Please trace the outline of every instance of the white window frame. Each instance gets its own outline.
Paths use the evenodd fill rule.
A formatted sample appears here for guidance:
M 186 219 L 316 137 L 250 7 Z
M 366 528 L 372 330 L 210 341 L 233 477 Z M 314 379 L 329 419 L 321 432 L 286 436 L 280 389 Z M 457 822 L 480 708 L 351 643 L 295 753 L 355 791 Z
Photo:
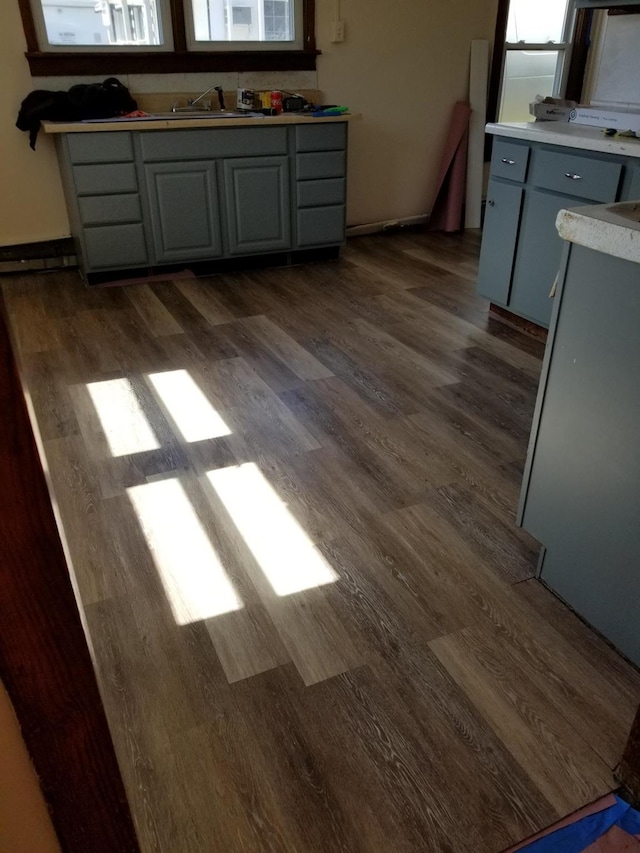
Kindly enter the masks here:
M 571 60 L 573 45 L 572 41 L 577 13 L 576 0 L 569 0 L 562 33 L 562 40 L 558 42 L 534 43 L 522 41 L 518 42 L 511 42 L 505 41 L 505 46 L 500 81 L 500 88 L 498 94 L 498 122 L 500 117 L 508 52 L 512 51 L 541 52 L 558 52 L 559 56 L 552 95 L 558 98 L 564 97 Z
M 144 45 L 138 42 L 118 45 L 114 44 L 98 45 L 67 44 L 63 45 L 51 44 L 48 39 L 44 15 L 44 11 L 41 0 L 30 0 L 31 8 L 40 50 L 49 54 L 62 53 L 94 53 L 98 54 L 104 52 L 114 53 L 173 52 L 174 48 L 170 6 L 168 0 L 156 0 L 158 12 L 158 23 L 163 42 L 159 44 Z
M 250 41 L 195 41 L 195 25 L 191 0 L 184 0 L 187 47 L 188 52 L 210 52 L 273 51 L 302 50 L 304 46 L 304 7 L 303 0 L 291 0 L 294 4 L 293 12 L 294 20 L 294 39 L 287 41 L 260 41 L 256 40 Z

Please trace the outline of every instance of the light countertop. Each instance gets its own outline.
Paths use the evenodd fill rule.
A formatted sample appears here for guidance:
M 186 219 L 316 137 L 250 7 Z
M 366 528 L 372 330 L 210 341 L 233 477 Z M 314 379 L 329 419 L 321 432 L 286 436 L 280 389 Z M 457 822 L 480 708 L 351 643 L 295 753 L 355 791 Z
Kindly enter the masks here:
M 111 121 L 56 122 L 42 121 L 42 127 L 45 132 L 51 134 L 86 132 L 166 130 L 192 128 L 211 128 L 284 125 L 316 123 L 332 123 L 349 121 L 359 117 L 353 114 L 344 114 L 335 116 L 317 117 L 301 113 L 284 113 L 278 116 L 219 118 L 214 115 L 194 118 L 173 118 L 115 119 Z
M 556 223 L 557 230 L 561 237 L 566 240 L 624 260 L 640 263 L 640 201 L 588 206 L 559 211 Z M 632 218 L 620 215 L 625 210 Z
M 606 137 L 602 129 L 563 122 L 526 122 L 522 123 L 488 123 L 485 131 L 489 134 L 586 150 L 596 151 L 640 158 L 640 139 L 621 137 Z

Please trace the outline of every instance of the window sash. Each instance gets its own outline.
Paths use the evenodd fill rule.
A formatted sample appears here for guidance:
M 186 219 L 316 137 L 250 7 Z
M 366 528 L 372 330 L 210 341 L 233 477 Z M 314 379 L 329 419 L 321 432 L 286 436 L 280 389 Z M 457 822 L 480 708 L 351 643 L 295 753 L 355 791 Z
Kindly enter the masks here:
M 53 44 L 49 42 L 45 21 L 44 10 L 41 0 L 30 0 L 30 8 L 40 50 L 44 53 L 51 54 L 62 53 L 66 54 L 75 53 L 115 53 L 170 52 L 174 50 L 171 13 L 169 0 L 156 0 L 158 12 L 158 23 L 163 40 L 163 44 L 153 44 L 147 45 L 136 42 L 132 42 L 125 44 L 106 44 L 102 45 L 88 44 Z
M 187 49 L 191 52 L 203 52 L 263 51 L 279 51 L 302 50 L 304 46 L 304 6 L 302 0 L 294 0 L 294 39 L 289 41 L 195 41 L 195 25 L 193 13 L 193 5 L 191 0 L 184 0 Z

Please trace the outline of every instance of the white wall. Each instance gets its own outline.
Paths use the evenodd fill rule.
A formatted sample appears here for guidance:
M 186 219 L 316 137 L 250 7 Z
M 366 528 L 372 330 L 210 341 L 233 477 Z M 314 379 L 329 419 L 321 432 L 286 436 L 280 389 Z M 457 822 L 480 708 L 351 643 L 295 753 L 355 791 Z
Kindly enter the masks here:
M 238 85 L 256 88 L 321 89 L 327 102 L 345 104 L 363 117 L 351 125 L 348 224 L 360 224 L 426 214 L 432 206 L 438 167 L 454 103 L 467 96 L 471 39 L 493 39 L 497 0 L 398 0 L 393 5 L 386 0 L 341 0 L 341 16 L 346 25 L 346 40 L 338 44 L 330 43 L 330 26 L 338 0 L 317 0 L 317 41 L 321 51 L 317 73 L 299 72 L 290 74 L 120 75 L 133 92 L 201 91 L 214 83 L 233 90 Z M 5 200 L 0 217 L 0 246 L 68 236 L 69 228 L 51 141 L 41 133 L 36 153 L 29 151 L 26 136 L 13 127 L 20 101 L 33 87 L 63 89 L 80 80 L 55 78 L 31 81 L 24 53 L 25 47 L 16 0 L 8 0 L 0 33 L 0 51 L 3 84 L 0 95 L 0 186 Z

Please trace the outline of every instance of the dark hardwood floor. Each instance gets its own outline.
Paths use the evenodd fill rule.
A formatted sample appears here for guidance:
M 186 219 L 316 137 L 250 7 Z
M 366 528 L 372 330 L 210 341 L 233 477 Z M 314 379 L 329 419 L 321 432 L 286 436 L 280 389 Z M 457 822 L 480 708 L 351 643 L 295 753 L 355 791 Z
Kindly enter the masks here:
M 191 853 L 240 851 L 402 853 L 496 853 L 615 787 L 614 776 L 640 696 L 640 676 L 534 579 L 539 547 L 514 521 L 544 344 L 488 317 L 486 302 L 474 295 L 480 236 L 406 233 L 352 239 L 339 262 L 88 290 L 72 272 L 7 279 L 3 288 L 22 378 L 41 441 L 51 490 L 80 597 L 107 716 L 142 850 Z

